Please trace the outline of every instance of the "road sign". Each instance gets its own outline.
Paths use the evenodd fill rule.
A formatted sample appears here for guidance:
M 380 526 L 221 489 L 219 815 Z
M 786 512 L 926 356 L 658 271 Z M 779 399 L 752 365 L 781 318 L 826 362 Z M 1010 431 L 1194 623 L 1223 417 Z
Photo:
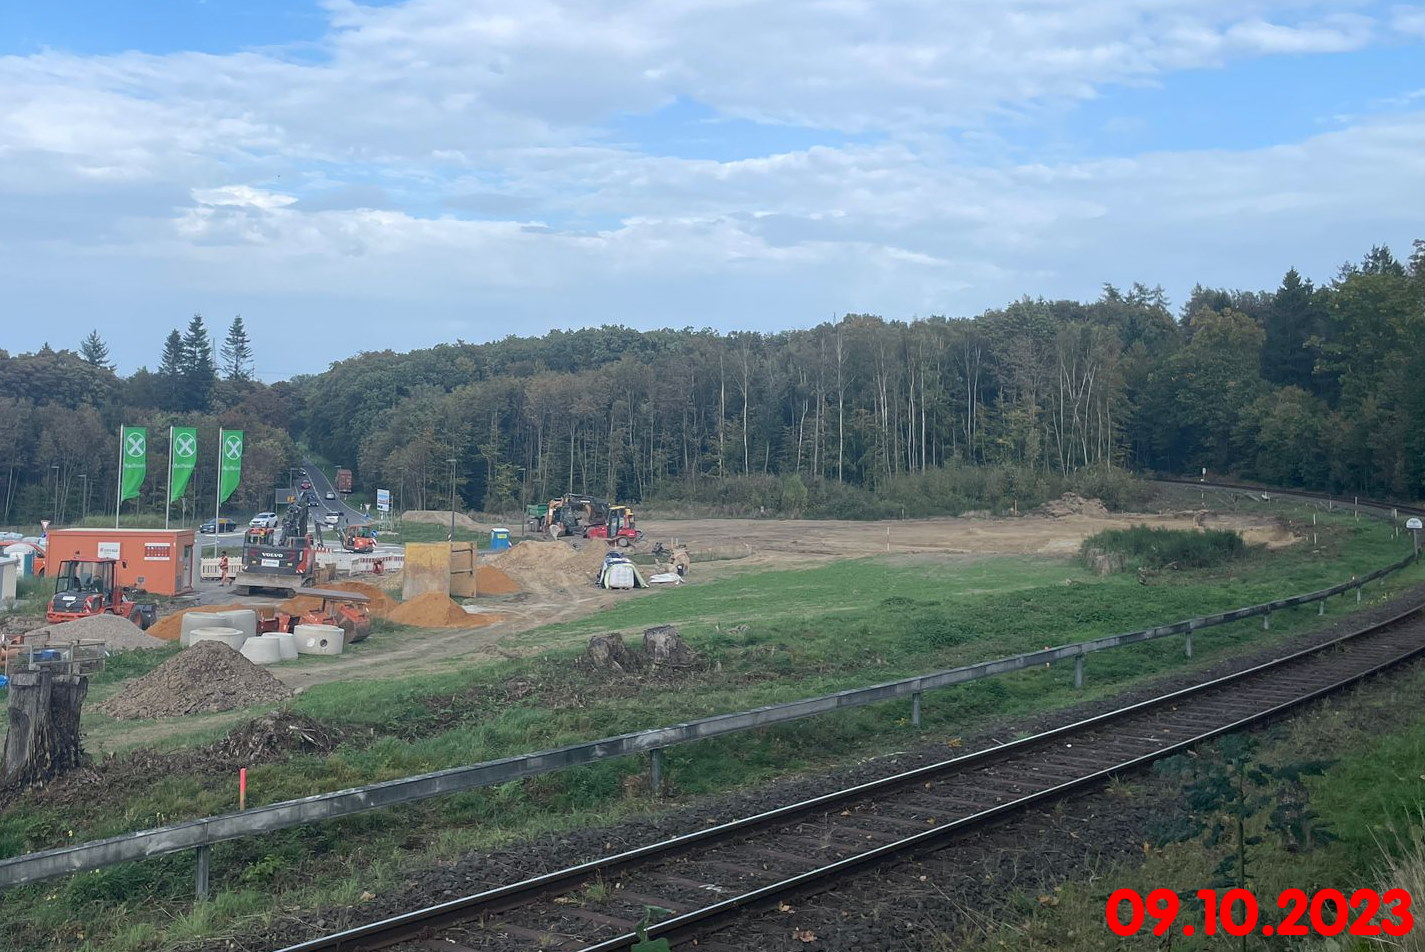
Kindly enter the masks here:
M 380 512 L 389 512 L 391 507 L 390 504 L 390 494 L 389 490 L 379 488 L 376 492 L 377 507 Z
M 1424 526 L 1421 519 L 1416 517 L 1412 517 L 1406 521 L 1406 528 L 1413 530 L 1420 530 Z

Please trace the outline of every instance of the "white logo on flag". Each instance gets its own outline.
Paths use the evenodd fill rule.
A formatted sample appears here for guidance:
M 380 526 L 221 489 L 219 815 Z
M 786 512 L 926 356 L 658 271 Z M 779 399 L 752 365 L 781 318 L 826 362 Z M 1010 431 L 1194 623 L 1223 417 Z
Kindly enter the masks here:
M 126 453 L 129 457 L 138 458 L 145 456 L 146 452 L 146 442 L 144 434 L 134 433 L 129 433 L 126 439 Z
M 225 439 L 224 451 L 227 458 L 231 460 L 240 460 L 242 453 L 242 439 L 240 436 L 230 435 Z
M 179 434 L 175 442 L 175 455 L 182 457 L 193 457 L 196 453 L 196 439 L 190 434 Z

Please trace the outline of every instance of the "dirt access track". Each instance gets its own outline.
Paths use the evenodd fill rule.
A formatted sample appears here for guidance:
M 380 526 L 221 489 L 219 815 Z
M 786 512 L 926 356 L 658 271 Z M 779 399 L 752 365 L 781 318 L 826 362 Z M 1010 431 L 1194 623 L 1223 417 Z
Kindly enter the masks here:
M 1250 543 L 1281 547 L 1297 540 L 1280 519 L 1267 515 L 1196 511 L 1108 514 L 1092 501 L 1083 511 L 1064 515 L 875 521 L 740 519 L 640 520 L 646 539 L 639 548 L 646 551 L 654 542 L 686 542 L 694 558 L 690 584 L 732 577 L 750 571 L 792 570 L 840 560 L 887 556 L 950 561 L 998 555 L 1036 555 L 1071 558 L 1085 538 L 1107 529 L 1144 525 L 1164 527 L 1234 529 Z M 517 635 L 544 624 L 577 620 L 632 598 L 660 598 L 666 591 L 660 587 L 630 593 L 599 590 L 584 573 L 550 573 L 516 597 L 480 599 L 486 609 L 506 615 L 505 621 L 475 629 L 411 629 L 399 634 L 373 636 L 362 655 L 327 659 L 311 658 L 301 666 L 275 668 L 272 672 L 294 691 L 325 682 L 406 676 L 449 669 L 451 661 L 523 657 L 585 640 L 562 635 L 535 642 Z M 571 543 L 540 540 L 537 546 L 566 546 Z M 582 551 L 597 544 L 578 539 Z
M 1072 556 L 1087 537 L 1102 531 L 1139 525 L 1181 529 L 1231 529 L 1239 532 L 1249 544 L 1263 544 L 1274 548 L 1292 544 L 1297 539 L 1279 519 L 1268 515 L 1218 513 L 1202 510 L 1167 513 L 1072 514 L 1061 516 L 1026 515 L 1017 517 L 941 518 L 863 522 L 816 520 L 748 520 L 720 519 L 641 521 L 648 540 L 685 541 L 693 552 L 712 552 L 728 555 L 740 548 L 769 562 L 859 558 L 892 553 L 940 553 L 950 555 L 1027 555 Z

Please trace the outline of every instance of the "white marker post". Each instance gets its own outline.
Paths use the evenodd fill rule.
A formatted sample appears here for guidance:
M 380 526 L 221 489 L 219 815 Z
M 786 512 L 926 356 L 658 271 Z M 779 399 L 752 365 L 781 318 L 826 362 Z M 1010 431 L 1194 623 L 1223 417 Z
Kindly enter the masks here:
M 1425 525 L 1419 517 L 1412 517 L 1406 521 L 1406 527 L 1412 531 L 1414 552 L 1418 557 L 1420 550 L 1420 531 Z

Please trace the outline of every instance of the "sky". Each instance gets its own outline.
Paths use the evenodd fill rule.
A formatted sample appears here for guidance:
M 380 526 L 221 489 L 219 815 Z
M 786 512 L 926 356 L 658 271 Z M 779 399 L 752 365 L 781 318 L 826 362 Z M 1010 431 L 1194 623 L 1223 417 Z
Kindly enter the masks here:
M 346 0 L 17 0 L 0 6 L 0 350 L 72 347 L 97 328 L 122 372 L 156 366 L 164 337 L 200 312 L 217 337 L 241 313 L 255 347 L 258 376 L 270 381 L 318 371 L 352 354 L 602 324 L 782 331 L 867 312 L 893 319 L 974 315 L 1022 297 L 1096 299 L 1104 283 L 1161 285 L 1177 307 L 1194 286 L 1273 289 L 1290 266 L 1321 284 L 1379 243 L 1406 257 L 1425 226 L 1425 4 L 1302 0 L 420 0 L 364 4 Z

